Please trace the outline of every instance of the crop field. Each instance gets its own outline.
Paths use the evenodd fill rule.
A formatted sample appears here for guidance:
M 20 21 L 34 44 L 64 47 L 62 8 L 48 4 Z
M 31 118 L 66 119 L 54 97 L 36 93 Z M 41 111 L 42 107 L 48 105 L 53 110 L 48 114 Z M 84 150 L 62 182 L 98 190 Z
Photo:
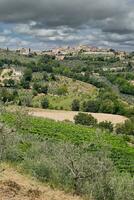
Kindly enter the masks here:
M 60 122 L 56 122 L 52 120 L 45 119 L 25 116 L 22 121 L 17 115 L 9 113 L 8 113 L 1 115 L 1 120 L 6 122 L 7 123 L 12 127 L 19 127 L 19 132 L 23 134 L 29 134 L 36 135 L 43 139 L 61 140 L 66 141 L 77 144 L 78 145 L 88 143 L 93 151 L 94 151 L 99 148 L 101 149 L 105 149 L 109 156 L 113 161 L 117 167 L 120 171 L 121 172 L 130 172 L 133 176 L 134 172 L 134 148 L 128 145 L 127 141 L 126 140 L 123 136 L 116 135 L 111 133 L 107 131 L 103 131 L 99 129 L 90 127 L 90 128 L 78 125 L 75 125 L 71 123 Z

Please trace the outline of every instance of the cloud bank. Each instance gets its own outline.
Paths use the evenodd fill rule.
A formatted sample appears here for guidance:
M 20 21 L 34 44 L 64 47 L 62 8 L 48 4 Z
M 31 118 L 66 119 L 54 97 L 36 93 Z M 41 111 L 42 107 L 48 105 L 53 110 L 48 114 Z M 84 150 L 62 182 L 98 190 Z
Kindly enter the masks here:
M 30 41 L 37 43 L 43 46 L 56 45 L 84 43 L 98 46 L 102 46 L 129 49 L 127 50 L 132 50 L 134 43 L 134 4 L 132 0 L 64 0 L 0 0 L 0 21 L 1 25 L 0 36 L 0 44 L 6 42 L 6 37 L 8 41 L 7 44 L 11 45 L 10 44 L 11 39 L 15 38 L 20 41 L 27 40 L 28 45 L 30 45 Z

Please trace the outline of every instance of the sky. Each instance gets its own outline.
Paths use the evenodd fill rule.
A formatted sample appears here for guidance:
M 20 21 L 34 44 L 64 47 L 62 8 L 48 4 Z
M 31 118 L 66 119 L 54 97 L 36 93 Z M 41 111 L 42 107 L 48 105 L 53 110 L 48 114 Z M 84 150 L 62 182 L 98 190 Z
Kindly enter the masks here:
M 0 0 L 0 48 L 22 48 L 20 47 L 31 48 L 37 50 L 39 49 L 42 50 L 53 48 L 59 46 L 70 46 L 86 44 L 92 46 L 102 47 L 107 48 L 112 48 L 124 50 L 129 51 L 134 51 L 134 0 Z

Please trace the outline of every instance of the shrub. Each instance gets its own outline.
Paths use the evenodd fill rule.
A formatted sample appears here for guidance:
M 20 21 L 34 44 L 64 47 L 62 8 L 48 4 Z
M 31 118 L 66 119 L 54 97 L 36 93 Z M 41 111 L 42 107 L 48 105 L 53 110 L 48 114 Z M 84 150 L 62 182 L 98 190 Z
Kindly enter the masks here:
M 116 133 L 119 134 L 134 135 L 134 121 L 132 120 L 127 120 L 127 122 L 126 120 L 124 124 L 118 124 L 116 127 Z
M 46 109 L 47 108 L 49 107 L 49 102 L 47 98 L 44 98 L 41 103 L 42 108 Z
M 76 124 L 78 124 L 90 126 L 95 126 L 97 123 L 97 121 L 92 115 L 83 113 L 80 113 L 74 117 L 75 123 Z
M 47 72 L 44 72 L 43 75 L 43 79 L 44 81 L 48 81 L 49 79 Z
M 79 100 L 75 99 L 76 100 L 73 100 L 71 107 L 72 111 L 79 111 L 80 109 L 80 105 Z
M 37 90 L 37 93 L 42 93 L 47 94 L 48 92 L 48 85 L 42 86 L 41 84 L 35 83 L 33 84 L 33 88 L 36 92 Z
M 13 136 L 15 136 L 13 130 L 10 129 L 6 126 L 4 125 L 6 124 L 0 123 L 0 161 L 6 158 L 7 149 L 8 149 L 12 146 L 15 141 L 15 137 Z
M 15 81 L 12 79 L 5 79 L 3 82 L 6 88 L 7 87 L 15 87 Z
M 107 113 L 111 113 L 111 114 L 115 113 L 115 106 L 113 102 L 111 101 L 113 100 L 106 100 L 102 101 L 102 102 L 100 106 L 100 112 Z
M 19 97 L 18 105 L 23 106 L 32 107 L 32 97 L 29 93 L 29 95 L 24 95 L 26 96 Z
M 62 95 L 66 95 L 68 92 L 67 86 L 65 85 L 60 87 L 59 87 L 57 91 L 57 95 L 61 95 L 60 96 Z
M 108 131 L 113 132 L 113 124 L 111 122 L 107 121 L 102 121 L 104 122 L 100 122 L 98 125 L 100 128 L 110 130 Z
M 84 102 L 83 105 L 83 111 L 86 112 L 98 112 L 99 110 L 99 102 L 94 100 L 89 100 L 91 101 Z
M 30 82 L 25 80 L 26 79 L 22 79 L 21 82 L 21 86 L 25 89 L 30 89 Z
M 6 88 L 2 88 L 0 92 L 0 100 L 4 102 L 4 103 L 13 101 L 15 97 L 13 93 L 7 89 Z
M 24 72 L 23 80 L 24 79 L 26 81 L 30 82 L 32 79 L 32 70 L 30 69 L 26 69 Z
M 42 86 L 40 90 L 40 94 L 41 93 L 47 94 L 48 92 L 48 85 L 44 85 L 46 86 Z

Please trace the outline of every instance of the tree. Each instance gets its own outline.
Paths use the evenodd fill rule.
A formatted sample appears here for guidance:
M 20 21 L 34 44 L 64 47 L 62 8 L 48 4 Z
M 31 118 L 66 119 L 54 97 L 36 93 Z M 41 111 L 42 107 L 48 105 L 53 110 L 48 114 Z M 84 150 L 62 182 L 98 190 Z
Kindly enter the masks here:
M 79 100 L 75 99 L 75 101 L 74 99 L 71 106 L 72 110 L 73 111 L 79 111 L 80 109 L 80 104 Z
M 26 69 L 24 72 L 23 79 L 26 81 L 30 82 L 32 79 L 32 70 L 30 69 Z
M 44 98 L 41 103 L 42 108 L 47 109 L 49 106 L 49 102 L 47 98 Z
M 112 100 L 109 100 L 107 99 L 103 101 L 102 102 L 100 106 L 100 112 L 105 113 L 111 113 L 111 114 L 115 113 L 115 106 Z
M 75 123 L 76 124 L 78 124 L 90 126 L 96 126 L 97 122 L 97 121 L 92 115 L 83 113 L 80 113 L 74 117 Z
M 95 112 L 95 113 L 99 111 L 99 102 L 96 100 L 90 100 L 88 101 L 83 103 L 83 111 L 86 112 Z

